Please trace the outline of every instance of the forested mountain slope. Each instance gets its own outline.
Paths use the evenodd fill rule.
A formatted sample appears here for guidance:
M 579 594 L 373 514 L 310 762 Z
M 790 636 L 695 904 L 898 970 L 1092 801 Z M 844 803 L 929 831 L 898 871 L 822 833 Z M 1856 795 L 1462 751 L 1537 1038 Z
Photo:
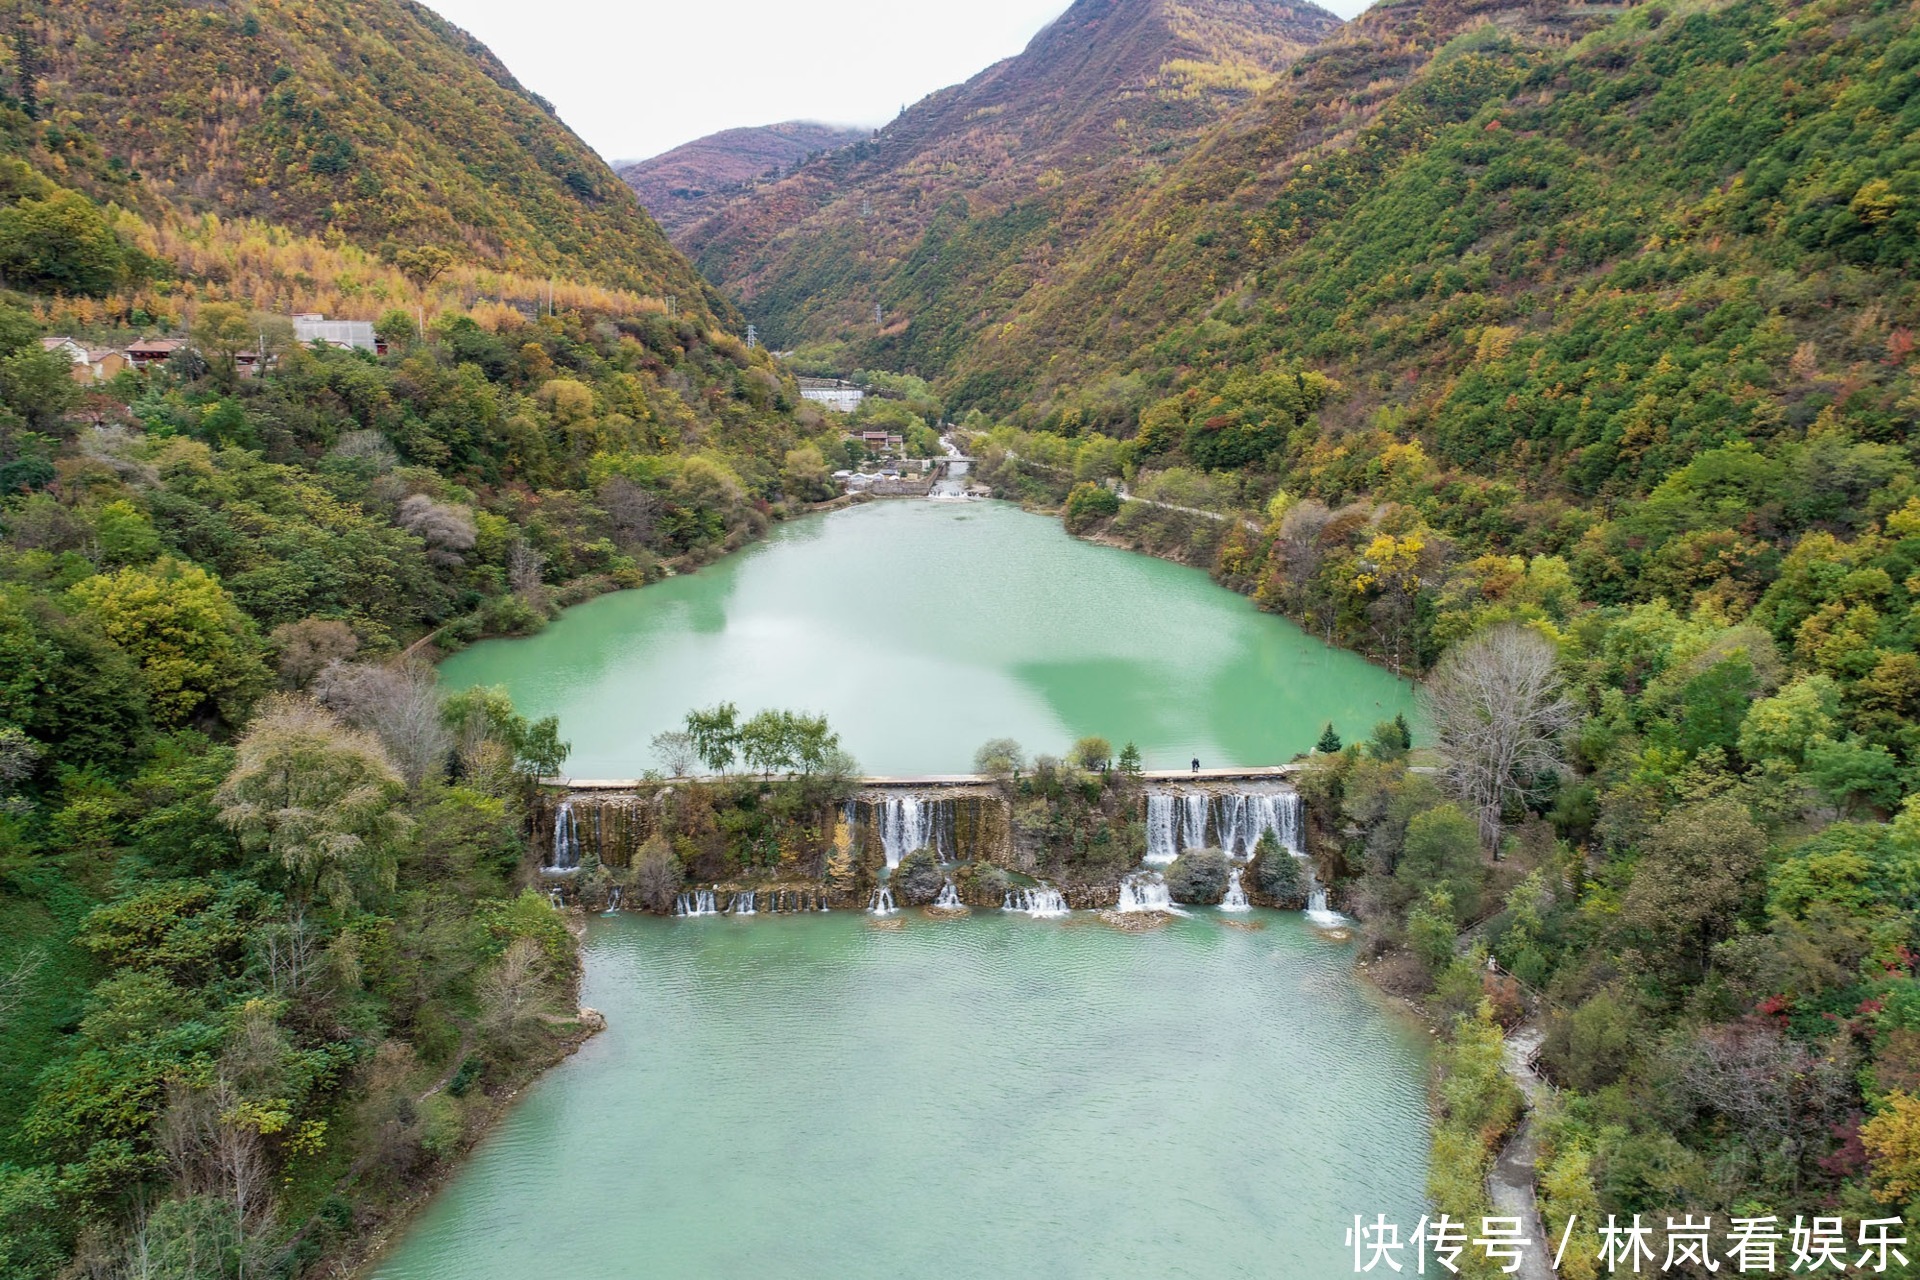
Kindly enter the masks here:
M 749 541 L 792 508 L 828 495 L 844 445 L 773 360 L 724 330 L 730 316 L 607 168 L 468 38 L 408 3 L 54 3 L 8 9 L 0 156 L 0 1275 L 200 1279 L 303 1275 L 347 1265 L 473 1141 L 512 1092 L 590 1030 L 575 1018 L 573 938 L 544 895 L 523 891 L 532 782 L 566 757 L 552 722 L 528 723 L 497 690 L 447 696 L 418 656 L 480 636 L 537 630 L 561 604 L 693 566 Z M 288 309 L 374 319 L 385 352 L 298 345 Z M 166 333 L 178 349 L 141 370 L 123 365 L 128 347 Z
M 17 98 L 64 133 L 85 135 L 129 182 L 112 195 L 154 217 L 158 201 L 185 213 L 255 219 L 384 251 L 437 245 L 467 262 L 532 276 L 553 275 L 660 296 L 701 297 L 695 278 L 613 172 L 479 43 L 413 0 L 229 0 L 187 6 L 162 0 L 52 0 L 11 9 L 4 76 Z
M 1737 1 L 1598 9 L 1388 4 L 1321 46 L 999 317 L 947 374 L 949 401 L 977 405 L 982 472 L 1005 490 L 1063 502 L 1070 529 L 1193 562 L 1323 636 L 1430 679 L 1437 778 L 1407 769 L 1407 736 L 1389 723 L 1360 745 L 1328 737 L 1301 779 L 1323 876 L 1344 883 L 1380 982 L 1429 1002 L 1453 1029 L 1442 1056 L 1431 1194 L 1452 1215 L 1484 1213 L 1486 1167 L 1521 1109 L 1501 1071 L 1494 1021 L 1536 1020 L 1557 1093 L 1534 1119 L 1548 1235 L 1569 1241 L 1565 1275 L 1604 1275 L 1594 1222 L 1775 1213 L 1783 1229 L 1815 1212 L 1910 1222 L 1920 1208 L 1920 730 L 1920 368 L 1913 335 L 1920 324 L 1920 11 L 1883 0 Z
M 766 126 L 725 130 L 690 142 L 648 159 L 617 165 L 617 171 L 670 237 L 710 212 L 735 187 L 756 179 L 772 179 L 816 153 L 848 145 L 867 137 L 871 131 L 799 120 Z
M 1126 192 L 1146 182 L 1207 125 L 1272 81 L 1276 71 L 1339 24 L 1314 4 L 1261 0 L 1080 0 L 1017 56 L 915 105 L 873 138 L 816 160 L 783 180 L 754 186 L 678 237 L 709 277 L 731 290 L 776 344 L 830 343 L 843 365 L 884 361 L 898 369 L 936 371 L 979 323 L 1005 309 Z

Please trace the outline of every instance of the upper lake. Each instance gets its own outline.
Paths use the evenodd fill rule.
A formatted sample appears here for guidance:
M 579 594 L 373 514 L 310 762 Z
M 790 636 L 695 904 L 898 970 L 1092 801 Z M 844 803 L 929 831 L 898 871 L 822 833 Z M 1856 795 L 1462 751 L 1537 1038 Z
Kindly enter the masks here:
M 1138 745 L 1149 768 L 1278 764 L 1311 747 L 1328 721 L 1349 741 L 1413 705 L 1412 685 L 1348 652 L 1336 650 L 1212 582 L 1202 571 L 1071 538 L 1056 521 L 998 502 L 884 501 L 782 524 L 764 541 L 701 571 L 575 606 L 533 638 L 483 642 L 445 660 L 440 673 L 448 686 L 506 685 L 524 715 L 557 715 L 572 750 L 565 771 L 577 778 L 632 778 L 657 765 L 647 744 L 693 709 L 731 700 L 746 714 L 772 706 L 826 713 L 865 772 L 891 775 L 967 772 L 976 746 L 990 738 L 1011 736 L 1031 752 L 1064 753 L 1076 738 L 1091 734 Z

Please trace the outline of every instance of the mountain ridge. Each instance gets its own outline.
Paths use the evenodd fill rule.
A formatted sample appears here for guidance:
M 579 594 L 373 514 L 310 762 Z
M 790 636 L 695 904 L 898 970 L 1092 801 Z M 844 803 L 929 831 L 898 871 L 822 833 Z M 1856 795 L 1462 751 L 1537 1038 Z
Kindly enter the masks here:
M 817 159 L 781 181 L 753 186 L 678 236 L 707 276 L 738 297 L 774 342 L 845 342 L 850 364 L 873 345 L 872 314 L 880 306 L 884 334 L 940 294 L 992 296 L 1019 289 L 1032 262 L 1045 262 L 1089 226 L 1093 213 L 1178 151 L 1339 22 L 1318 6 L 1265 0 L 1078 0 L 1020 53 L 913 105 L 871 139 Z M 958 235 L 986 243 L 986 259 L 961 288 L 929 279 L 945 244 Z M 975 316 L 972 310 L 942 316 L 943 335 L 912 358 L 932 368 Z
M 669 236 L 705 215 L 727 190 L 755 179 L 771 177 L 816 153 L 836 149 L 869 136 L 870 129 L 799 120 L 717 131 L 643 160 L 616 162 L 613 167 Z

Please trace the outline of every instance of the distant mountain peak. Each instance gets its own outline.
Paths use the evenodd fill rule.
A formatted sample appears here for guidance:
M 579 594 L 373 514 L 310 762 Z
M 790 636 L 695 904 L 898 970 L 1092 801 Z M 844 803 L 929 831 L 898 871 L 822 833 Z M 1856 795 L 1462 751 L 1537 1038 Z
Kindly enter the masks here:
M 619 174 L 668 234 L 701 216 L 710 208 L 713 199 L 751 180 L 776 178 L 788 168 L 814 154 L 848 144 L 868 136 L 868 129 L 809 121 L 789 121 L 768 125 L 724 130 L 684 144 L 651 158 L 615 165 Z

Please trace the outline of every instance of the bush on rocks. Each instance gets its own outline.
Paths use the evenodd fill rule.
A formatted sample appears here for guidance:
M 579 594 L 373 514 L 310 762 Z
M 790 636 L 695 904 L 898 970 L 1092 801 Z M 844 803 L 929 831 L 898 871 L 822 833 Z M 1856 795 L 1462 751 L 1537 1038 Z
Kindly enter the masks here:
M 1217 904 L 1222 898 L 1228 883 L 1229 863 L 1226 855 L 1217 849 L 1195 849 L 1183 854 L 1166 869 L 1165 877 L 1171 896 L 1178 902 L 1190 904 Z

